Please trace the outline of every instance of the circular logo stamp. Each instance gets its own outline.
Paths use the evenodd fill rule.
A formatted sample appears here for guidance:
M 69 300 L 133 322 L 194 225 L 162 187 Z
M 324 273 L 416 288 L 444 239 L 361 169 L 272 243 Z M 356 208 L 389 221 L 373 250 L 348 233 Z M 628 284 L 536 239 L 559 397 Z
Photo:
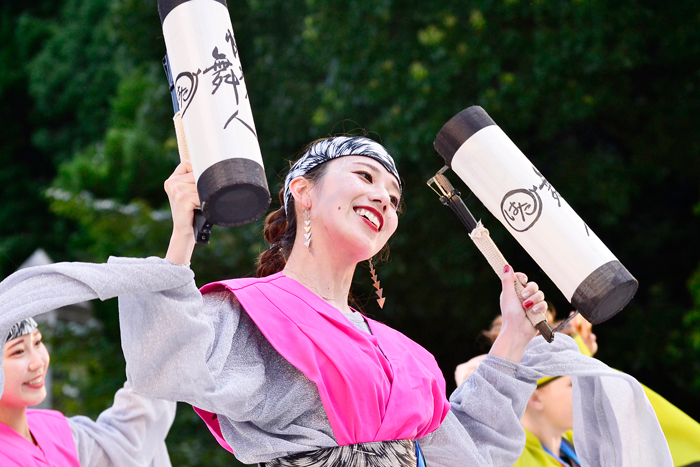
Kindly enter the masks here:
M 511 228 L 518 232 L 523 232 L 531 228 L 537 221 L 541 215 L 542 207 L 541 199 L 535 190 L 524 189 L 517 189 L 507 192 L 501 203 L 501 211 L 506 221 Z
M 178 103 L 178 107 L 183 117 L 197 92 L 200 70 L 195 73 L 185 71 L 180 73 L 175 80 L 174 87 Z

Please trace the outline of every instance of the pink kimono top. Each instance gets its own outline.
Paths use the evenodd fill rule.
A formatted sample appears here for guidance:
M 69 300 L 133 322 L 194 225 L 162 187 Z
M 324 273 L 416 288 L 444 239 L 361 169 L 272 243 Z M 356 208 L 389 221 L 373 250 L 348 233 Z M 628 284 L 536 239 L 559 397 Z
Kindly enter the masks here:
M 229 280 L 208 284 L 201 289 L 202 294 L 225 288 L 231 291 L 271 345 L 289 362 L 315 383 L 337 443 L 341 446 L 369 442 L 422 438 L 437 429 L 448 413 L 450 405 L 445 396 L 445 380 L 433 356 L 425 349 L 397 331 L 365 317 L 372 334 L 359 330 L 340 312 L 298 282 L 285 276 L 281 272 L 262 278 L 249 278 Z M 223 438 L 216 414 L 195 408 L 222 446 L 233 453 L 231 448 Z
M 37 467 L 80 467 L 76 448 L 71 429 L 65 416 L 57 411 L 49 410 L 27 409 L 27 417 L 30 431 L 39 445 L 36 446 L 7 425 L 0 423 L 0 465 L 4 466 Z

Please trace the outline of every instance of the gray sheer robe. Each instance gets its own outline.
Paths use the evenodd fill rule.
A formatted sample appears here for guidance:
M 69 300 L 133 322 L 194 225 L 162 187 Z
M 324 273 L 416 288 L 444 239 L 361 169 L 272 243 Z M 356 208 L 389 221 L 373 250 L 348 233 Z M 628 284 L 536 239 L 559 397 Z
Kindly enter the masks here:
M 108 264 L 65 263 L 21 270 L 0 284 L 0 330 L 23 318 L 27 310 L 16 296 L 50 305 L 120 295 L 120 322 L 129 378 L 137 392 L 152 397 L 184 401 L 217 414 L 224 437 L 242 462 L 260 462 L 288 454 L 336 445 L 315 386 L 271 347 L 230 293 L 216 293 L 201 297 L 194 283 L 190 268 L 171 264 L 158 258 L 138 259 L 111 258 Z M 552 346 L 537 338 L 531 343 L 520 366 L 490 355 L 450 397 L 451 410 L 439 429 L 419 441 L 429 466 L 510 466 L 516 461 L 524 445 L 524 434 L 519 421 L 538 378 L 566 374 L 573 375 L 577 448 L 585 465 L 612 467 L 645 465 L 672 466 L 670 455 L 656 418 L 638 383 L 633 378 L 610 369 L 599 361 L 579 354 L 575 343 L 566 336 L 557 336 Z M 51 299 L 37 297 L 36 289 L 52 290 Z

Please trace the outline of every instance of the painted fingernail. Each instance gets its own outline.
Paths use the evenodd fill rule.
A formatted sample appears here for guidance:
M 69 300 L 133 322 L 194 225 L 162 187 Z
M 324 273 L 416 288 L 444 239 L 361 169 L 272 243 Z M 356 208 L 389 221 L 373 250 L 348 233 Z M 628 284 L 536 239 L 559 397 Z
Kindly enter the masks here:
M 521 280 L 520 280 L 523 286 L 526 286 L 527 284 L 527 280 L 528 280 L 527 276 L 522 276 Z
M 541 304 L 539 304 L 532 308 L 533 313 L 534 312 L 537 313 L 543 310 L 543 305 Z
M 534 303 L 530 300 L 523 302 L 523 307 L 526 308 L 528 308 L 532 306 L 533 304 Z
M 504 273 L 506 273 L 510 271 L 510 267 L 507 263 L 504 267 Z
M 524 300 L 530 297 L 531 295 L 532 294 L 528 291 L 523 291 L 522 295 L 522 299 Z

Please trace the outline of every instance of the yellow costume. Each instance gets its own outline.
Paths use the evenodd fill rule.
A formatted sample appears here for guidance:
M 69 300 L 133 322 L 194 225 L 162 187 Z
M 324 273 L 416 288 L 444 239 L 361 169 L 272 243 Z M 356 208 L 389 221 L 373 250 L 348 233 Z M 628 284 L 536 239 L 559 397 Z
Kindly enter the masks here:
M 668 443 L 675 467 L 700 466 L 700 424 L 652 390 L 642 385 L 645 393 L 656 413 L 660 425 Z
M 539 439 L 532 433 L 525 428 L 526 442 L 524 450 L 521 456 L 513 467 L 562 467 L 562 464 L 551 455 L 545 451 Z M 572 431 L 564 433 L 564 438 L 573 444 Z

